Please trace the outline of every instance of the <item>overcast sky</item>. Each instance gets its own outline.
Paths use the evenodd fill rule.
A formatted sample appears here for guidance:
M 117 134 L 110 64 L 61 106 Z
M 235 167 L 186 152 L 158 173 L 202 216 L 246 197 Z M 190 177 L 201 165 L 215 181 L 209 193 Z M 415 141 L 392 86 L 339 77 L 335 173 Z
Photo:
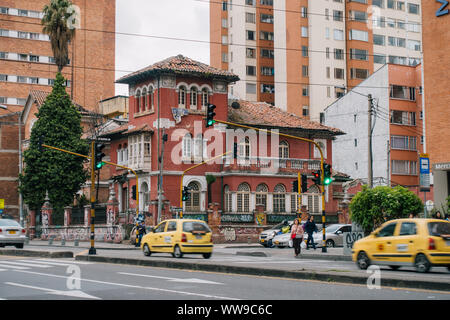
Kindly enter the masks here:
M 116 0 L 116 79 L 131 72 L 135 71 L 172 56 L 180 54 L 199 61 L 209 64 L 209 44 L 200 42 L 180 41 L 169 39 L 160 39 L 154 37 L 164 37 L 209 41 L 209 5 L 208 1 L 184 0 Z M 116 95 L 128 95 L 128 86 L 116 84 Z M 119 33 L 127 33 L 145 35 L 145 37 L 125 35 Z

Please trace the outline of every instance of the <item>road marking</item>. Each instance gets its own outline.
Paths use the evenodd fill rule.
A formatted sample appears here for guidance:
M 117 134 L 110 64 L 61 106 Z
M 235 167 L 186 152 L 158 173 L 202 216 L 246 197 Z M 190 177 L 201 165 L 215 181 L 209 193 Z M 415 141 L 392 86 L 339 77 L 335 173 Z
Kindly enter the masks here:
M 17 266 L 8 265 L 0 264 L 0 267 L 7 268 L 12 268 L 20 270 L 28 270 L 31 268 L 27 267 L 23 267 Z
M 218 296 L 206 294 L 175 290 L 167 289 L 152 287 L 148 287 L 118 283 L 109 282 L 89 279 L 79 279 L 82 281 L 103 284 L 117 286 L 132 288 L 149 290 L 156 291 L 185 295 L 192 296 L 197 296 L 207 298 L 219 299 L 224 300 L 239 300 L 241 299 L 235 298 L 222 296 Z M 18 271 L 17 272 L 27 273 L 30 274 L 41 275 L 50 277 L 63 278 L 65 279 L 69 277 L 64 276 L 49 274 L 42 273 L 30 271 Z
M 46 265 L 41 264 L 27 263 L 8 261 L 2 261 L 2 263 L 6 264 L 17 265 L 27 267 L 47 268 L 49 268 L 52 266 Z
M 195 278 L 186 278 L 188 279 L 180 278 L 173 278 L 156 276 L 140 274 L 136 274 L 123 272 L 118 272 L 118 274 L 133 276 L 145 277 L 152 278 L 156 278 L 166 280 L 173 282 L 191 283 L 202 284 L 208 284 L 225 285 L 222 283 L 211 281 Z
M 2 271 L 7 271 L 7 269 L 0 269 L 0 273 Z
M 62 295 L 70 297 L 85 299 L 95 299 L 99 300 L 102 298 L 95 297 L 83 292 L 78 290 L 64 291 L 38 287 L 27 285 L 17 283 L 9 282 L 5 282 L 5 284 L 15 286 L 31 289 L 46 291 L 47 291 L 48 294 L 58 295 Z
M 37 259 L 37 261 L 44 263 L 50 263 L 67 264 L 67 265 L 71 264 L 75 264 L 90 265 L 94 263 L 90 262 L 86 262 L 73 260 L 70 261 L 66 260 L 45 259 L 43 258 L 41 259 Z

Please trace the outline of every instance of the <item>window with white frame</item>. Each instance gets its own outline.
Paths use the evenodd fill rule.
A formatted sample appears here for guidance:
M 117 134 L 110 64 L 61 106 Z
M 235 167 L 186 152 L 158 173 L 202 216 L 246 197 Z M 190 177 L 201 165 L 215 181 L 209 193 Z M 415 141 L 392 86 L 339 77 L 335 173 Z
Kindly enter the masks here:
M 228 185 L 227 184 L 224 188 L 224 202 L 225 208 L 224 206 L 225 212 L 232 212 L 232 194 Z
M 142 111 L 146 111 L 148 107 L 147 93 L 147 89 L 145 88 L 143 88 L 142 93 Z
M 416 146 L 417 142 L 417 138 L 414 136 L 400 136 L 395 135 L 391 136 L 391 148 L 393 149 L 406 150 L 415 151 L 417 150 Z
M 182 157 L 186 159 L 190 159 L 192 154 L 191 152 L 192 144 L 192 139 L 190 134 L 188 133 L 183 137 L 182 144 L 183 147 L 182 152 Z
M 250 212 L 250 186 L 246 183 L 242 183 L 238 186 L 237 195 L 237 212 L 241 212 L 246 213 Z
M 138 89 L 135 96 L 136 102 L 136 113 L 139 113 L 141 109 L 141 91 L 139 90 Z
M 319 213 L 321 212 L 320 203 L 320 194 L 319 190 L 317 186 L 312 186 L 308 191 L 306 195 L 307 199 L 307 208 L 309 213 L 311 214 L 315 213 Z
M 201 192 L 200 185 L 198 182 L 193 181 L 188 184 L 190 195 L 190 199 L 185 202 L 185 208 L 187 212 L 199 212 L 200 210 L 200 196 Z
M 202 89 L 201 95 L 202 109 L 205 111 L 209 103 L 209 93 L 208 89 L 204 88 L 205 89 Z
M 264 211 L 267 211 L 267 201 L 268 187 L 266 184 L 262 183 L 263 184 L 259 184 L 256 189 L 256 205 L 262 205 Z
M 197 109 L 198 93 L 198 89 L 196 87 L 192 87 L 190 93 L 190 107 L 191 109 L 195 110 Z
M 202 159 L 203 155 L 203 138 L 202 134 L 198 134 L 194 139 L 194 158 L 198 159 Z
M 281 159 L 285 159 L 289 158 L 289 144 L 285 141 L 281 141 L 279 144 L 279 158 Z
M 239 144 L 239 157 L 242 159 L 249 159 L 251 154 L 250 144 L 250 140 L 249 137 L 245 137 L 245 139 L 241 140 Z
M 407 175 L 417 175 L 417 162 L 415 161 L 401 160 L 392 160 L 392 174 Z
M 178 107 L 181 108 L 185 108 L 186 106 L 186 88 L 184 86 L 180 86 L 178 90 Z
M 283 184 L 279 184 L 275 186 L 273 194 L 273 212 L 275 213 L 279 213 L 286 212 L 286 189 L 284 185 Z

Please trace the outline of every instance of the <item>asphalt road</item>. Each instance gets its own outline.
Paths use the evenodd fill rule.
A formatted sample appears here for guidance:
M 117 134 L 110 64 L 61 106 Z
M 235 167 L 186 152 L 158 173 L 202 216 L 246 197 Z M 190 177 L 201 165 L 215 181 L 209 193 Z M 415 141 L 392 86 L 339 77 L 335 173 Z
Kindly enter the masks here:
M 78 261 L 71 259 L 55 259 L 0 256 L 0 299 L 13 300 L 106 300 L 217 300 L 259 300 L 267 302 L 271 300 L 301 300 L 305 299 L 362 300 L 450 300 L 450 293 L 425 290 L 390 288 L 371 289 L 363 285 L 329 283 L 310 280 L 299 280 L 193 271 Z

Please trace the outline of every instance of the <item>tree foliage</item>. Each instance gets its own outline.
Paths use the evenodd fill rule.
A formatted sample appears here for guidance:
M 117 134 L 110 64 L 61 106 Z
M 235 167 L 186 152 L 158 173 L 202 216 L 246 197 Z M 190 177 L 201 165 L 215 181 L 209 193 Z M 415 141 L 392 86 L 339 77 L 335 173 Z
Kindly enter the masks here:
M 350 216 L 353 221 L 361 226 L 365 232 L 369 232 L 387 220 L 389 220 L 408 217 L 411 213 L 416 215 L 423 210 L 423 203 L 417 195 L 405 188 L 400 186 L 393 188 L 386 186 L 379 186 L 372 189 L 367 188 L 367 186 L 363 186 L 363 190 L 356 195 L 352 200 L 350 204 Z
M 44 137 L 44 144 L 86 155 L 89 153 L 89 144 L 81 138 L 83 131 L 81 124 L 81 115 L 71 101 L 64 87 L 64 77 L 58 72 L 51 95 L 49 94 L 36 115 L 37 119 L 32 129 L 29 148 L 24 153 L 24 159 L 25 165 L 24 174 L 19 176 L 21 184 L 20 191 L 23 195 L 24 200 L 30 208 L 36 210 L 42 206 L 47 190 L 52 207 L 59 210 L 73 203 L 75 193 L 80 190 L 81 186 L 85 183 L 87 176 L 83 166 L 85 158 L 43 147 L 41 152 L 39 138 Z
M 41 21 L 43 28 L 43 32 L 49 36 L 51 44 L 52 51 L 54 55 L 56 65 L 58 66 L 58 72 L 62 71 L 63 67 L 69 63 L 68 53 L 69 53 L 68 45 L 75 35 L 75 29 L 70 27 L 69 20 L 72 16 L 72 13 L 68 10 L 72 3 L 68 0 L 51 0 L 50 4 L 45 6 L 43 10 L 44 15 Z

